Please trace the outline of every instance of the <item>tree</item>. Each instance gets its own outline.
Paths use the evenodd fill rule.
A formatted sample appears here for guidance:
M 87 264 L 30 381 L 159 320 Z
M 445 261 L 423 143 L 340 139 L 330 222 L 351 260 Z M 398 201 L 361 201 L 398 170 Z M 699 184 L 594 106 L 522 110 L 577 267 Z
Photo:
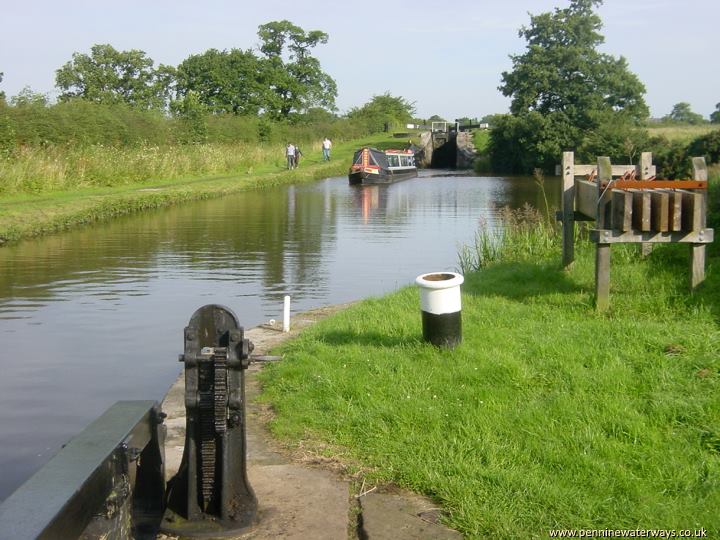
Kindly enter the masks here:
M 25 86 L 18 94 L 10 98 L 10 105 L 17 107 L 29 107 L 33 106 L 44 107 L 48 106 L 49 100 L 47 94 L 45 94 L 33 91 L 29 86 Z
M 165 104 L 167 73 L 173 69 L 163 65 L 159 70 L 154 69 L 152 59 L 148 58 L 144 52 L 139 50 L 118 51 L 108 44 L 97 44 L 92 46 L 90 54 L 74 53 L 71 61 L 56 71 L 56 85 L 62 92 L 58 99 L 65 101 L 75 98 L 80 98 L 103 104 L 125 103 L 131 106 L 143 109 L 162 108 Z
M 685 102 L 681 102 L 674 105 L 670 114 L 663 118 L 664 120 L 677 123 L 689 124 L 694 125 L 701 124 L 705 122 L 704 118 L 699 114 L 692 111 L 689 103 Z
M 536 154 L 515 162 L 514 169 L 523 163 L 523 173 L 537 166 L 551 170 L 563 149 L 575 149 L 580 147 L 585 136 L 602 125 L 621 121 L 625 124 L 637 125 L 647 117 L 648 109 L 643 99 L 644 87 L 636 76 L 629 71 L 626 60 L 598 52 L 597 47 L 605 40 L 599 32 L 602 26 L 601 20 L 593 11 L 593 7 L 601 5 L 601 0 L 570 0 L 569 7 L 531 16 L 529 27 L 522 27 L 518 33 L 528 41 L 527 49 L 522 55 L 511 55 L 513 70 L 502 74 L 502 85 L 498 88 L 511 99 L 510 111 L 518 119 L 510 123 L 525 140 L 525 147 Z M 499 135 L 492 140 L 504 139 L 507 135 Z M 517 151 L 522 151 L 518 144 L 512 144 Z M 505 120 L 500 124 L 507 125 L 509 121 Z
M 205 106 L 209 112 L 254 115 L 263 107 L 267 99 L 267 86 L 262 76 L 260 61 L 252 52 L 235 49 L 221 51 L 210 49 L 203 53 L 190 56 L 179 65 L 176 72 L 177 95 L 180 101 L 192 92 L 196 99 Z
M 8 108 L 5 99 L 5 93 L 0 90 L 0 156 L 9 155 L 15 146 L 15 136 L 14 121 L 8 113 Z M 0 71 L 0 82 L 2 82 L 4 74 Z
M 315 107 L 307 110 L 301 117 L 301 121 L 308 124 L 312 124 L 327 123 L 332 122 L 337 120 L 337 115 L 323 108 Z
M 401 97 L 391 96 L 388 91 L 384 94 L 375 96 L 367 103 L 361 107 L 357 108 L 352 108 L 347 114 L 348 118 L 364 122 L 371 131 L 378 132 L 383 130 L 386 124 L 390 125 L 405 124 L 412 121 L 413 115 L 415 111 L 414 104 Z
M 716 110 L 710 114 L 710 121 L 713 123 L 720 123 L 720 103 L 716 103 Z
M 259 74 L 271 91 L 266 97 L 264 108 L 270 115 L 282 118 L 288 118 L 292 112 L 303 112 L 312 107 L 321 107 L 335 111 L 335 99 L 337 95 L 336 83 L 330 76 L 322 71 L 319 61 L 311 55 L 310 50 L 319 44 L 327 43 L 329 35 L 316 29 L 308 32 L 286 20 L 260 25 L 258 32 L 261 42 L 259 49 L 263 60 Z
M 182 99 L 179 99 L 172 102 L 171 107 L 174 112 L 180 119 L 185 132 L 181 135 L 181 140 L 186 143 L 201 143 L 207 141 L 208 131 L 206 119 L 208 111 L 206 105 L 202 103 L 197 93 L 191 90 L 184 95 Z

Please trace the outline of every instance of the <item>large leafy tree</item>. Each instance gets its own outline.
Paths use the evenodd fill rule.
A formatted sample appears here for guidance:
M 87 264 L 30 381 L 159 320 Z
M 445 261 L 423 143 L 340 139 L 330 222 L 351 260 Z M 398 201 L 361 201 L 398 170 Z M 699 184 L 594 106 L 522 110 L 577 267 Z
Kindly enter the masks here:
M 264 108 L 272 117 L 288 118 L 293 112 L 303 112 L 314 107 L 322 107 L 334 111 L 337 89 L 335 81 L 321 69 L 318 59 L 312 56 L 311 49 L 328 41 L 328 34 L 318 30 L 306 31 L 286 20 L 275 21 L 259 26 L 258 35 L 261 41 L 259 48 L 262 55 L 262 64 L 261 75 L 271 92 L 266 97 Z
M 710 121 L 713 123 L 720 123 L 720 103 L 716 103 L 716 110 L 710 114 Z
M 5 98 L 5 93 L 4 91 L 0 91 L 0 102 L 4 102 Z M 4 72 L 0 72 L 0 82 L 2 82 L 4 76 Z
M 168 75 L 173 70 L 164 65 L 155 70 L 153 61 L 142 50 L 119 51 L 107 44 L 97 44 L 92 46 L 90 54 L 74 53 L 72 59 L 56 71 L 56 86 L 62 91 L 58 99 L 65 101 L 75 98 L 80 98 L 99 103 L 108 104 L 123 103 L 143 109 L 160 108 L 164 107 L 167 94 Z
M 500 89 L 504 95 L 511 98 L 510 112 L 517 118 L 502 123 L 505 128 L 512 126 L 514 130 L 493 136 L 493 142 L 504 141 L 499 147 L 496 143 L 493 151 L 499 151 L 505 143 L 518 150 L 518 141 L 506 141 L 508 137 L 522 137 L 528 152 L 535 152 L 534 156 L 524 156 L 521 164 L 516 160 L 510 160 L 514 165 L 510 168 L 527 170 L 531 166 L 542 166 L 548 169 L 558 160 L 561 149 L 575 149 L 581 146 L 585 137 L 602 125 L 619 122 L 626 126 L 638 124 L 648 116 L 648 110 L 643 97 L 645 90 L 638 78 L 628 70 L 627 60 L 599 52 L 596 48 L 605 41 L 600 32 L 602 21 L 592 8 L 601 5 L 601 0 L 571 0 L 567 8 L 531 16 L 530 26 L 520 28 L 519 35 L 527 40 L 527 49 L 523 54 L 511 56 L 513 70 L 503 73 Z
M 388 92 L 375 96 L 367 103 L 360 107 L 353 108 L 347 113 L 348 118 L 361 121 L 365 123 L 371 131 L 382 131 L 385 125 L 404 124 L 411 121 L 415 112 L 414 103 L 410 102 L 402 97 L 393 96 Z
M 694 125 L 701 124 L 705 122 L 704 118 L 700 114 L 693 112 L 689 103 L 685 102 L 681 102 L 674 105 L 670 114 L 665 117 L 664 119 L 672 122 L 688 124 Z
M 211 113 L 255 114 L 265 105 L 267 86 L 259 60 L 252 52 L 238 49 L 219 51 L 212 48 L 201 54 L 193 55 L 184 60 L 177 68 L 176 82 L 178 99 L 182 100 L 192 93 L 195 99 L 207 107 Z

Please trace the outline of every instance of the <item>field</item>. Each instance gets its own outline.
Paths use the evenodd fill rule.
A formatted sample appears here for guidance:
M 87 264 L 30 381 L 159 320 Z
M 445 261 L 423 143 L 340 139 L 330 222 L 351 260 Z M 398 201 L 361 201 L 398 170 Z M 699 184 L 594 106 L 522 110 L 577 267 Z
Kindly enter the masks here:
M 705 124 L 703 125 L 662 125 L 654 127 L 649 127 L 648 130 L 651 136 L 663 136 L 672 141 L 678 141 L 686 144 L 699 137 L 719 128 L 718 124 Z

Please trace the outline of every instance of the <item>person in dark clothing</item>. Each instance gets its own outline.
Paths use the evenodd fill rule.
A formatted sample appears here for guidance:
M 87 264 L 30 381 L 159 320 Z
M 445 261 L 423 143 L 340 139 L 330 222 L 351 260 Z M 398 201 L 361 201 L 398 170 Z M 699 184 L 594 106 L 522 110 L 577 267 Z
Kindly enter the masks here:
M 300 159 L 303 155 L 303 154 L 299 146 L 295 145 L 294 165 L 295 168 L 299 167 Z

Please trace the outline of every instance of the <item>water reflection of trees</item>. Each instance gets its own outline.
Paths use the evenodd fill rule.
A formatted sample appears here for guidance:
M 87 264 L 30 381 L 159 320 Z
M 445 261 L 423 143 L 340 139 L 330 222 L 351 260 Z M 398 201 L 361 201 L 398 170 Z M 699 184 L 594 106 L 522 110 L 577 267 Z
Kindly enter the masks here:
M 257 287 L 260 296 L 266 288 L 289 282 L 322 282 L 323 278 L 318 268 L 324 243 L 334 237 L 336 203 L 325 200 L 330 194 L 317 190 L 298 190 L 288 187 L 252 192 L 150 212 L 18 244 L 0 250 L 0 298 L 18 298 L 39 300 L 54 298 L 61 290 L 65 294 L 74 287 L 111 286 L 115 284 L 127 284 L 123 289 L 141 289 L 140 285 L 162 272 L 176 272 L 211 279 L 230 279 L 245 283 L 261 279 L 263 287 Z

